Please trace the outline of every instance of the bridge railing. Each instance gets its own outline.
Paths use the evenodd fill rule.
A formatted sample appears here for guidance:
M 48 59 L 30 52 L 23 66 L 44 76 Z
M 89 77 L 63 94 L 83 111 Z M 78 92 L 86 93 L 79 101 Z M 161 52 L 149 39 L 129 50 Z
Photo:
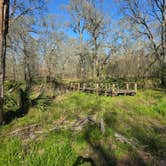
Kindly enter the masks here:
M 86 92 L 95 93 L 99 95 L 103 94 L 104 95 L 112 95 L 112 96 L 120 94 L 125 95 L 132 95 L 136 94 L 137 90 L 137 83 L 131 82 L 125 83 L 123 87 L 119 87 L 118 84 L 112 83 L 114 84 L 106 83 L 90 83 L 70 82 L 68 86 L 69 90 L 76 91 L 82 91 Z

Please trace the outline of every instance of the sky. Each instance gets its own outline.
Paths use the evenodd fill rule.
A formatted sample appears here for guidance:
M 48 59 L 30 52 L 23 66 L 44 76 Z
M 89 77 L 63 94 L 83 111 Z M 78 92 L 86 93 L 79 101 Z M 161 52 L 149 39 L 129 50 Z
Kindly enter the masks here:
M 70 19 L 67 13 L 63 8 L 63 5 L 67 5 L 69 2 L 69 0 L 49 0 L 48 9 L 48 13 L 51 14 L 59 15 L 57 16 L 65 22 L 66 20 L 66 22 Z M 118 11 L 116 10 L 118 10 L 116 4 L 115 5 L 115 0 L 103 0 L 103 2 L 104 12 L 108 14 L 106 15 L 109 15 L 112 21 L 112 22 L 118 19 L 119 17 Z M 70 29 L 65 29 L 65 31 L 68 35 L 72 37 L 76 37 L 76 34 Z
M 52 13 L 60 13 L 63 11 L 60 9 L 60 5 L 61 6 L 64 4 L 68 4 L 69 2 L 69 0 L 49 0 L 49 12 Z M 112 8 L 110 12 L 111 13 L 115 11 L 116 10 L 116 6 L 114 1 L 116 0 L 103 0 L 105 10 L 110 10 L 110 8 Z

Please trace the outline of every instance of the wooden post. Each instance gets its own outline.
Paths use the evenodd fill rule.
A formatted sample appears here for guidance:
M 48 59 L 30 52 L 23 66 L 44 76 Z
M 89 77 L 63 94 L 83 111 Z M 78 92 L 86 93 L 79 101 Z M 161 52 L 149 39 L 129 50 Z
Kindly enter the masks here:
M 75 83 L 73 81 L 72 87 L 72 91 L 74 91 L 75 87 Z
M 111 89 L 111 85 L 109 83 L 108 86 L 109 92 Z
M 67 93 L 69 91 L 67 86 L 65 86 L 65 93 Z
M 134 87 L 135 92 L 137 92 L 137 82 L 136 84 L 135 82 Z
M 99 93 L 98 92 L 99 88 L 99 84 L 97 82 L 96 84 L 96 92 L 97 96 Z
M 77 91 L 81 90 L 80 89 L 80 83 L 77 83 Z
M 105 127 L 103 118 L 101 118 L 100 122 L 100 126 L 102 134 L 104 135 L 105 133 Z
M 116 95 L 115 94 L 115 84 L 113 84 L 112 87 L 112 96 Z
M 77 85 L 78 84 L 74 83 L 74 92 L 77 88 Z
M 72 88 L 72 82 L 70 82 L 69 86 L 69 90 L 73 89 Z
M 129 90 L 129 84 L 127 82 L 126 87 L 126 89 Z
M 107 93 L 108 87 L 106 82 L 105 87 L 105 96 L 107 96 Z
M 86 87 L 86 83 L 83 83 L 83 91 L 85 91 Z

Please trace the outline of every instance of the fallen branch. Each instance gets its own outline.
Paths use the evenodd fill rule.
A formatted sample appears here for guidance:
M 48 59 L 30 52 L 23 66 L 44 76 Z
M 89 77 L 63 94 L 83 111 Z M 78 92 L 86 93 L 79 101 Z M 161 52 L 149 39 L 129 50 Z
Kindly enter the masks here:
M 18 136 L 27 134 L 35 131 L 39 126 L 39 124 L 34 124 L 20 129 L 18 129 L 7 134 L 9 136 Z
M 85 117 L 87 118 L 80 119 L 75 122 L 73 127 L 77 127 L 85 125 L 86 123 L 90 122 L 95 124 L 96 122 L 90 117 Z
M 117 133 L 114 134 L 116 135 L 114 135 L 116 139 L 122 143 L 126 143 L 130 145 L 133 149 L 137 149 L 138 143 L 134 142 L 123 136 Z

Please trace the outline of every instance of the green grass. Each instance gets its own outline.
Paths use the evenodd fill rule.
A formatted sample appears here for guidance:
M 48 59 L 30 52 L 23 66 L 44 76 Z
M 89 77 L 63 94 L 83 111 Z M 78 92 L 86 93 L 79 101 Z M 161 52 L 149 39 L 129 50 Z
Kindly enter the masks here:
M 73 93 L 69 93 L 58 97 L 48 105 L 44 101 L 40 101 L 33 107 L 29 110 L 28 114 L 21 118 L 13 120 L 10 124 L 6 125 L 0 127 L 0 155 L 0 165 L 38 165 L 42 166 L 47 165 L 58 165 L 72 166 L 77 160 L 79 156 L 83 156 L 85 158 L 91 158 L 101 166 L 105 162 L 110 165 L 115 165 L 117 162 L 127 158 L 131 164 L 139 157 L 137 151 L 130 145 L 126 143 L 120 142 L 115 138 L 115 133 L 118 133 L 129 139 L 136 140 L 140 147 L 145 147 L 144 151 L 149 153 L 153 156 L 163 157 L 166 143 L 165 139 L 166 113 L 166 95 L 163 91 L 147 90 L 145 91 L 140 91 L 135 97 L 127 96 L 111 97 L 97 96 L 90 94 L 81 93 L 77 92 Z M 80 118 L 86 118 L 88 115 L 98 123 L 102 117 L 105 123 L 106 131 L 104 135 L 102 134 L 98 125 L 92 124 L 88 124 L 79 132 L 72 131 L 70 124 Z M 41 130 L 44 134 L 39 134 L 33 139 L 29 136 L 14 136 L 12 137 L 7 134 L 10 132 L 27 126 L 32 124 L 39 124 Z M 59 129 L 52 132 L 48 132 L 49 128 L 53 128 L 60 119 L 65 119 L 63 124 L 66 128 Z M 81 161 L 83 165 L 90 165 L 89 162 Z M 150 161 L 146 160 L 148 166 Z M 10 109 L 12 105 L 10 102 Z M 6 105 L 6 111 L 8 106 Z
M 67 166 L 71 166 L 75 159 L 75 154 L 72 148 L 72 139 L 69 140 L 70 135 L 67 134 L 67 132 L 63 133 L 59 132 L 57 133 L 50 133 L 50 135 L 46 136 L 45 136 L 39 141 L 35 141 L 28 144 L 23 144 L 21 139 L 19 138 L 10 139 L 3 141 L 6 143 L 1 143 L 1 152 L 0 165 L 8 165 L 6 166 L 14 165 L 12 166 L 19 165 L 40 165 L 38 166 L 44 165 L 48 165 L 52 166 L 57 165 L 57 166 L 62 164 L 62 163 Z

